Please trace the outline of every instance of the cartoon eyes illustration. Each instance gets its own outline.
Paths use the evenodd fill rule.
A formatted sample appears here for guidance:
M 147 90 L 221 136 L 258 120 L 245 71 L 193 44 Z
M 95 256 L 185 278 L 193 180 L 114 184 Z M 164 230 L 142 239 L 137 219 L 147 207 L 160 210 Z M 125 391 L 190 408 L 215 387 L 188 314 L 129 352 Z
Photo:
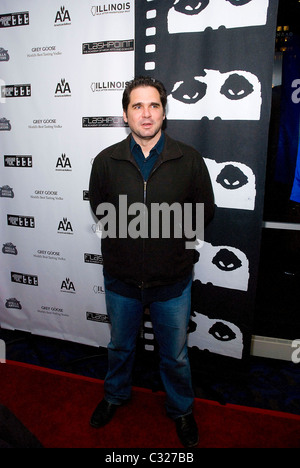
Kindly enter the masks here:
M 207 83 L 200 82 L 194 79 L 191 79 L 186 81 L 182 81 L 176 84 L 172 93 L 173 98 L 184 103 L 189 104 L 193 104 L 199 101 L 205 96 L 207 88 Z
M 239 209 L 254 210 L 256 197 L 256 178 L 252 169 L 245 164 L 240 163 L 236 161 L 229 161 L 217 163 L 215 160 L 208 158 L 204 158 L 211 177 L 215 198 L 215 203 L 218 207 Z
M 206 73 L 203 74 L 203 81 L 200 82 L 201 76 L 187 79 L 183 81 L 176 82 L 171 93 L 172 97 L 178 101 L 188 104 L 194 104 L 204 98 L 207 92 L 208 85 L 213 87 L 215 83 L 206 83 L 204 80 L 207 80 Z M 219 93 L 228 99 L 234 101 L 240 100 L 253 93 L 254 89 L 253 85 L 243 76 L 236 73 L 229 75 L 219 90 L 215 89 L 216 93 Z
M 220 341 L 230 341 L 235 339 L 236 338 L 236 334 L 225 324 L 221 322 L 217 322 L 209 329 L 208 333 L 210 334 L 216 339 Z
M 220 270 L 227 271 L 232 271 L 240 267 L 241 267 L 242 263 L 240 259 L 231 251 L 227 249 L 221 249 L 215 256 L 212 261 L 212 263 L 216 265 Z
M 213 119 L 218 118 L 225 120 L 259 120 L 260 118 L 262 99 L 261 84 L 257 76 L 252 73 L 245 70 L 233 70 L 226 72 L 222 72 L 212 69 L 201 69 L 194 74 L 188 69 L 182 72 L 182 76 L 171 84 L 168 99 L 168 117 L 171 121 L 173 119 L 190 120 L 200 120 L 203 118 Z
M 198 14 L 208 6 L 209 2 L 209 0 L 177 0 L 174 4 L 174 8 L 177 12 L 182 13 L 189 15 L 194 15 Z
M 209 352 L 225 355 L 241 359 L 242 357 L 244 345 L 243 344 L 243 335 L 241 329 L 236 324 L 227 321 L 222 318 L 214 319 L 216 318 L 210 318 L 206 315 L 196 312 L 193 316 L 191 329 L 189 332 L 189 347 L 196 347 L 200 350 L 205 350 Z
M 176 0 L 176 1 L 173 6 L 176 11 L 180 13 L 183 13 L 187 15 L 196 15 L 200 13 L 209 5 L 210 0 Z M 228 1 L 231 5 L 236 6 L 242 6 L 252 1 L 253 0 L 226 0 L 224 1 Z
M 231 5 L 236 6 L 241 6 L 246 4 L 252 1 L 253 0 L 225 0 L 228 1 Z
M 266 24 L 267 18 L 267 14 L 270 0 L 175 0 L 170 8 L 167 16 L 168 26 L 168 32 L 172 34 L 198 32 L 204 31 L 208 28 L 213 29 L 217 29 L 223 27 L 227 29 L 262 25 Z
M 229 164 L 222 169 L 216 180 L 221 186 L 229 190 L 234 190 L 240 188 L 248 183 L 248 179 L 247 177 L 239 168 Z
M 254 89 L 252 84 L 243 76 L 239 75 L 235 73 L 229 76 L 226 80 L 220 91 L 220 93 L 227 97 L 228 99 L 235 100 L 243 99 L 244 98 L 253 92 Z

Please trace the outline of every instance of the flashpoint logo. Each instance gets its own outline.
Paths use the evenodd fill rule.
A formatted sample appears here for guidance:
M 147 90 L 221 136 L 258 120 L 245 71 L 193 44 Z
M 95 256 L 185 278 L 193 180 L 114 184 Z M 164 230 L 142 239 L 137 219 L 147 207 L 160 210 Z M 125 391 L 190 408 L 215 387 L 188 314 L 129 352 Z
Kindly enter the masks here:
M 69 83 L 63 78 L 62 80 L 61 78 L 61 82 L 57 83 L 57 84 L 55 92 L 55 97 L 67 97 L 71 96 L 71 91 Z
M 204 240 L 204 203 L 197 203 L 195 211 L 193 203 L 184 203 L 183 206 L 177 201 L 170 205 L 167 203 L 151 203 L 150 208 L 150 213 L 147 206 L 143 203 L 137 202 L 128 206 L 127 199 L 127 195 L 119 195 L 119 199 L 118 214 L 115 206 L 109 202 L 99 204 L 95 213 L 101 218 L 99 222 L 102 232 L 101 238 L 128 238 L 135 239 L 140 238 L 145 239 L 149 237 L 153 239 L 161 237 L 166 239 L 170 238 L 185 239 L 185 243 L 186 249 L 194 249 L 194 239 Z M 149 221 L 152 227 L 149 230 Z
M 114 40 L 102 41 L 87 43 L 82 43 L 82 54 L 89 54 L 109 52 L 119 52 L 134 51 L 134 42 L 133 38 L 128 40 Z
M 105 323 L 109 324 L 110 322 L 110 321 L 107 315 L 98 313 L 90 312 L 87 311 L 86 314 L 86 319 L 92 321 L 101 323 Z
M 85 253 L 84 254 L 84 261 L 85 263 L 98 264 L 103 264 L 103 260 L 102 255 L 97 254 Z
M 293 363 L 298 364 L 300 363 L 300 339 L 297 339 L 293 341 L 291 346 L 293 347 L 291 348 L 296 348 L 292 353 L 292 361 Z
M 106 127 L 114 127 L 112 128 L 121 127 L 128 127 L 128 124 L 124 122 L 124 120 L 122 116 L 92 116 L 90 117 L 82 117 L 82 127 L 85 128 Z
M 0 340 L 0 363 L 5 363 L 6 361 L 6 345 L 4 341 L 2 340 Z

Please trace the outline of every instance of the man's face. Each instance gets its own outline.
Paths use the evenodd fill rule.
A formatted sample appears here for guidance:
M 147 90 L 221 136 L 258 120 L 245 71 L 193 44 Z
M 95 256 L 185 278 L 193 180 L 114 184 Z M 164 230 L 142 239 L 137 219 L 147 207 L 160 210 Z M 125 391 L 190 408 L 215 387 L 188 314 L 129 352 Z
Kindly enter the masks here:
M 140 87 L 133 89 L 130 95 L 130 101 L 128 107 L 127 112 L 123 112 L 124 121 L 128 124 L 136 140 L 140 141 L 145 140 L 159 139 L 165 115 L 159 93 L 156 88 L 149 86 L 144 87 Z

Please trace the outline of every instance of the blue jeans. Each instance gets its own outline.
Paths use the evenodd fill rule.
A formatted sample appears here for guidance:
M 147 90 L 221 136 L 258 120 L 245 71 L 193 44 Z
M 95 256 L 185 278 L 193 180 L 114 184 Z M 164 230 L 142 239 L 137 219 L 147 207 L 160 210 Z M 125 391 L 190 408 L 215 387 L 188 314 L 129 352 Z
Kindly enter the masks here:
M 191 310 L 191 281 L 180 296 L 163 302 L 154 302 L 150 304 L 150 313 L 154 334 L 159 347 L 160 359 L 160 374 L 166 393 L 166 406 L 167 414 L 173 419 L 191 413 L 194 398 L 188 354 L 187 341 L 187 331 Z M 132 373 L 135 354 L 137 336 L 139 332 L 143 315 L 143 304 L 138 300 L 122 296 L 106 289 L 106 299 L 107 311 L 111 324 L 111 340 L 108 346 L 108 369 L 104 384 L 105 398 L 108 402 L 115 404 L 121 404 L 130 398 L 131 394 Z

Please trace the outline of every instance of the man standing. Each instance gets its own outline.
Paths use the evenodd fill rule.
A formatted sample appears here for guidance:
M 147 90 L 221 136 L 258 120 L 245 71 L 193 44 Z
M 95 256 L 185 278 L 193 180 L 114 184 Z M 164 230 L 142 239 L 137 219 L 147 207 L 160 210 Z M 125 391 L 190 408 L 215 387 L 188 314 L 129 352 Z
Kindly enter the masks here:
M 148 77 L 139 77 L 128 83 L 123 95 L 123 117 L 132 133 L 124 140 L 105 149 L 95 158 L 91 172 L 89 192 L 91 208 L 99 219 L 104 219 L 105 207 L 113 206 L 116 213 L 116 230 L 104 230 L 101 241 L 107 312 L 111 325 L 111 338 L 108 348 L 108 369 L 104 385 L 104 397 L 93 413 L 90 423 L 93 427 L 102 427 L 110 421 L 119 405 L 126 403 L 131 396 L 131 379 L 137 337 L 140 327 L 145 306 L 149 307 L 154 334 L 159 347 L 160 357 L 160 374 L 166 393 L 166 409 L 168 416 L 175 421 L 178 437 L 185 448 L 198 445 L 198 429 L 192 411 L 194 397 L 192 385 L 187 343 L 187 331 L 191 310 L 191 286 L 195 251 L 187 247 L 185 234 L 180 236 L 175 232 L 179 225 L 170 215 L 167 224 L 165 219 L 160 220 L 169 227 L 169 235 L 164 235 L 164 226 L 157 226 L 151 215 L 151 208 L 163 204 L 168 207 L 192 205 L 194 215 L 197 204 L 204 204 L 204 223 L 209 222 L 213 215 L 214 201 L 210 178 L 202 157 L 195 149 L 171 138 L 162 130 L 167 100 L 166 92 L 162 82 Z M 130 225 L 133 221 L 134 210 L 124 210 L 124 195 L 129 207 L 144 207 L 144 213 L 140 213 L 140 236 L 136 231 L 130 235 Z M 125 220 L 128 231 L 123 230 Z

